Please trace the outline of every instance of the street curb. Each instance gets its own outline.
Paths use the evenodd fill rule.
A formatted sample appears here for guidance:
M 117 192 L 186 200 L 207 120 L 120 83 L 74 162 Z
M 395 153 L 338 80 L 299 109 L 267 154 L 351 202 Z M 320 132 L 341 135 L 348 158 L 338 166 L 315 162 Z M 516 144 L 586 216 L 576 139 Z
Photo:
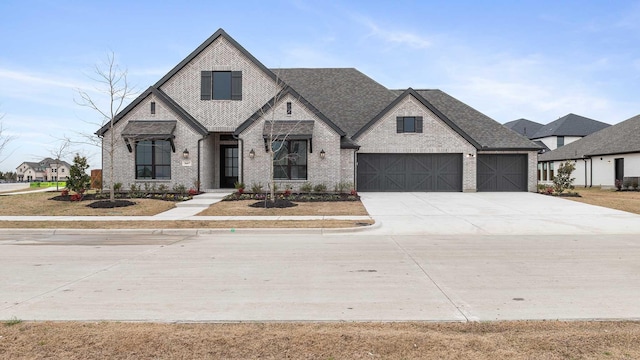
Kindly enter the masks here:
M 7 235 L 49 235 L 47 236 L 62 235 L 96 234 L 143 235 L 197 236 L 201 235 L 222 234 L 228 234 L 232 233 L 241 234 L 287 233 L 300 234 L 343 234 L 365 232 L 381 227 L 381 223 L 378 221 L 369 226 L 342 228 L 210 228 L 162 229 L 56 229 L 27 229 L 23 228 L 7 229 L 0 229 L 0 234 Z

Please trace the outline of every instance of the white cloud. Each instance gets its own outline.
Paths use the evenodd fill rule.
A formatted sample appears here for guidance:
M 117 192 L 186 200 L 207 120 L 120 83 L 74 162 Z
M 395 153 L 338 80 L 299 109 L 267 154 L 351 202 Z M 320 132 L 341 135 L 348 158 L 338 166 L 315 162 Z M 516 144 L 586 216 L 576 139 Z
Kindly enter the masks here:
M 369 30 L 368 36 L 377 38 L 389 44 L 399 46 L 406 46 L 415 49 L 424 49 L 432 46 L 432 41 L 423 36 L 406 30 L 384 29 L 373 21 L 373 20 L 359 16 L 355 16 L 356 21 L 366 26 Z

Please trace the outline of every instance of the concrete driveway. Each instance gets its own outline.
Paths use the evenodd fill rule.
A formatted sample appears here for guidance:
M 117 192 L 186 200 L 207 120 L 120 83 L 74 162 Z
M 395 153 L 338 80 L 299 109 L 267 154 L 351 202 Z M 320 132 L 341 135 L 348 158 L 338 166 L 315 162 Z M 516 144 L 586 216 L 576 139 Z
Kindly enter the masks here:
M 496 235 L 595 234 L 640 234 L 640 215 L 576 202 L 564 199 L 532 193 L 361 193 L 361 199 L 369 213 L 380 225 L 371 232 L 378 234 L 455 235 Z

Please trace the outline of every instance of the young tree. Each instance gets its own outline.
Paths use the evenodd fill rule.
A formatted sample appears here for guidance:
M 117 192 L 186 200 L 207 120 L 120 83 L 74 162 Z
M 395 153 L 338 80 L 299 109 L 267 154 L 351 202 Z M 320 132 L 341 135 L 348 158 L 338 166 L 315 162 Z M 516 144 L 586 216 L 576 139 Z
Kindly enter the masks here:
M 15 137 L 7 134 L 4 128 L 3 123 L 4 114 L 0 114 L 0 163 L 1 163 L 8 158 L 11 154 L 8 155 L 2 158 L 2 154 L 6 149 L 9 143 L 15 139 Z
M 70 169 L 70 173 L 67 182 L 67 187 L 68 189 L 77 193 L 82 193 L 89 188 L 90 182 L 90 176 L 85 172 L 89 167 L 86 157 L 81 156 L 77 153 L 73 160 L 73 164 Z
M 274 96 L 271 102 L 261 109 L 260 113 L 265 122 L 265 128 L 269 131 L 265 138 L 267 153 L 269 160 L 269 188 L 271 201 L 275 201 L 275 192 L 276 188 L 275 177 L 275 167 L 276 163 L 283 163 L 289 161 L 296 161 L 296 154 L 291 154 L 285 146 L 285 144 L 291 133 L 301 123 L 297 120 L 294 125 L 284 128 L 278 125 L 276 118 L 276 108 L 281 100 L 286 96 L 287 85 L 281 80 L 276 71 L 276 77 L 274 83 Z
M 573 162 L 568 160 L 560 165 L 556 174 L 553 180 L 554 187 L 554 191 L 559 194 L 568 189 L 573 189 L 573 182 L 576 178 L 571 178 L 571 173 L 575 170 L 575 166 Z
M 101 142 L 93 136 L 88 136 L 89 141 L 95 138 L 97 144 L 99 144 L 109 157 L 108 181 L 110 194 L 110 201 L 115 203 L 114 184 L 114 155 L 119 138 L 115 136 L 114 130 L 115 116 L 125 107 L 125 101 L 134 94 L 134 90 L 129 84 L 127 80 L 127 71 L 120 68 L 116 61 L 114 53 L 112 52 L 107 55 L 106 60 L 100 65 L 95 66 L 93 80 L 99 84 L 96 90 L 106 96 L 108 103 L 105 107 L 100 106 L 98 101 L 86 92 L 78 89 L 81 100 L 76 102 L 82 106 L 87 107 L 97 112 L 101 116 L 102 120 L 100 126 L 109 125 L 108 137 Z

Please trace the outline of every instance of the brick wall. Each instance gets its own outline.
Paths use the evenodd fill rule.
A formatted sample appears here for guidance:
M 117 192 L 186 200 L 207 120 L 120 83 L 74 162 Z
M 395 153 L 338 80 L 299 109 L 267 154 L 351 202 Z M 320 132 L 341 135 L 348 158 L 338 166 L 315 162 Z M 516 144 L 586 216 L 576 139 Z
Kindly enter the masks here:
M 463 153 L 463 191 L 476 192 L 476 157 L 467 157 L 466 154 L 476 154 L 476 148 L 468 142 L 414 98 L 409 95 L 356 140 L 361 147 L 358 153 Z M 397 116 L 423 116 L 423 133 L 397 133 L 396 120 Z

